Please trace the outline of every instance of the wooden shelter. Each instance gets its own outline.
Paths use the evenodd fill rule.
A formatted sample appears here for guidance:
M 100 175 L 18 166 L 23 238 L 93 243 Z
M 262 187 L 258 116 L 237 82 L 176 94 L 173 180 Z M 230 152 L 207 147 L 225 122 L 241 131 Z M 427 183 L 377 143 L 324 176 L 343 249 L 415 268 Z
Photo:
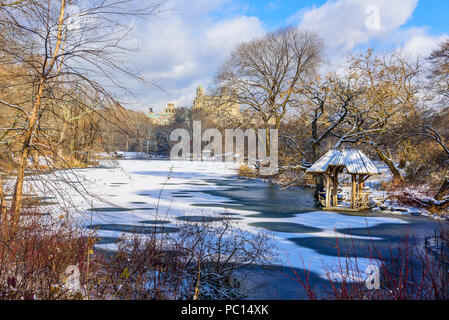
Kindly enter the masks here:
M 318 174 L 323 175 L 325 179 L 325 187 L 324 191 L 320 190 L 319 195 L 319 199 L 325 210 L 360 211 L 368 208 L 368 200 L 369 193 L 364 191 L 364 184 L 369 177 L 373 175 L 378 175 L 382 173 L 367 156 L 359 150 L 355 149 L 344 149 L 346 150 L 331 149 L 321 158 L 306 171 L 314 175 Z M 342 172 L 351 175 L 351 197 L 349 200 L 349 206 L 339 203 L 338 192 L 339 182 L 338 177 Z

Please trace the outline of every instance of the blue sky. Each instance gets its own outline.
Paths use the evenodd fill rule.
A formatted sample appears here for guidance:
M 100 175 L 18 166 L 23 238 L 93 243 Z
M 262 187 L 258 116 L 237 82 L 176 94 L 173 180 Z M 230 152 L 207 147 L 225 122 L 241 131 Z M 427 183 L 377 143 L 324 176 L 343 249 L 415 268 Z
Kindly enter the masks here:
M 301 10 L 307 10 L 307 8 L 318 7 L 327 2 L 326 0 L 274 0 L 270 1 L 247 1 L 250 6 L 248 13 L 256 16 L 263 21 L 267 28 L 275 28 L 281 25 L 285 25 L 292 13 L 295 13 Z M 449 0 L 421 0 L 409 20 L 403 27 L 421 26 L 425 26 L 429 28 L 429 32 L 435 34 L 446 32 L 449 30 Z M 390 0 L 399 2 L 402 0 Z M 371 2 L 368 0 L 367 3 Z
M 449 0 L 422 0 L 418 2 L 418 5 L 409 21 L 403 26 L 406 27 L 420 26 L 429 28 L 429 33 L 437 35 L 443 33 L 449 33 Z
M 144 111 L 150 106 L 159 111 L 170 101 L 178 106 L 191 106 L 196 88 L 200 84 L 206 88 L 211 85 L 216 69 L 224 62 L 239 43 L 253 39 L 279 27 L 290 25 L 316 32 L 324 41 L 326 48 L 325 56 L 333 68 L 342 62 L 348 54 L 372 47 L 379 51 L 385 51 L 401 49 L 411 57 L 427 56 L 438 44 L 449 36 L 449 0 L 281 0 L 261 1 L 239 0 L 169 0 L 168 9 L 155 19 L 138 25 L 135 35 L 141 51 L 129 58 L 129 65 L 148 79 L 158 81 L 160 88 L 142 86 L 136 83 L 129 84 L 137 96 L 129 101 L 128 107 Z

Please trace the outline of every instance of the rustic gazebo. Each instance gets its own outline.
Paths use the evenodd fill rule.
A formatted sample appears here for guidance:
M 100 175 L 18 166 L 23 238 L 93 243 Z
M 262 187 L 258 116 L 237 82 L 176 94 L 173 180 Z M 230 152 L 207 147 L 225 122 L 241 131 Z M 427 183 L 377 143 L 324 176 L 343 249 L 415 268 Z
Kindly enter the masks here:
M 382 173 L 367 156 L 359 150 L 355 149 L 347 149 L 343 150 L 333 149 L 328 152 L 307 170 L 307 172 L 316 175 L 323 175 L 325 179 L 325 189 L 319 191 L 319 199 L 325 210 L 360 211 L 368 208 L 368 200 L 369 193 L 364 191 L 364 184 L 369 177 L 373 175 L 378 175 Z M 342 173 L 346 173 L 351 175 L 351 197 L 348 205 L 339 204 L 338 191 L 339 184 L 338 175 Z

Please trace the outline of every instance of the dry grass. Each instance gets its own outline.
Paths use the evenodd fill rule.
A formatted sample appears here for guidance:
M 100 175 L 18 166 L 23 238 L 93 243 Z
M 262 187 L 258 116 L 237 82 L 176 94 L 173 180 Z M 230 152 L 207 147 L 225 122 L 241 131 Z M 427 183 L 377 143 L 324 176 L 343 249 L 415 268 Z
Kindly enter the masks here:
M 449 269 L 447 251 L 441 255 L 436 256 L 419 244 L 412 238 L 405 236 L 397 247 L 391 246 L 387 254 L 382 254 L 376 247 L 374 239 L 368 249 L 371 255 L 372 264 L 378 266 L 380 273 L 380 288 L 371 290 L 367 288 L 365 281 L 367 276 L 359 265 L 354 243 L 352 243 L 352 248 L 343 249 L 336 238 L 336 245 L 338 252 L 338 265 L 327 269 L 328 286 L 321 288 L 314 287 L 310 280 L 310 273 L 304 270 L 304 275 L 300 275 L 295 272 L 295 280 L 304 288 L 309 299 L 347 300 L 449 300 L 449 278 L 448 273 Z M 442 234 L 440 238 L 444 242 L 445 246 L 449 245 L 448 238 Z
M 167 300 L 190 299 L 233 299 L 242 297 L 246 294 L 234 277 L 234 271 L 253 264 L 267 264 L 273 260 L 272 246 L 268 243 L 268 237 L 263 234 L 254 235 L 243 232 L 235 227 L 230 221 L 224 221 L 218 225 L 207 222 L 179 225 L 179 233 L 171 233 L 123 236 L 115 252 L 94 249 L 96 239 L 95 235 L 73 227 L 65 216 L 55 219 L 36 214 L 29 214 L 23 217 L 18 234 L 13 237 L 4 237 L 0 244 L 0 299 L 17 300 L 29 299 L 46 300 L 77 299 L 125 300 L 134 299 L 160 299 Z M 74 291 L 68 286 L 71 275 L 67 273 L 74 265 L 79 271 L 79 285 Z M 5 234 L 5 227 L 0 227 L 1 235 Z
M 64 217 L 55 220 L 38 215 L 27 215 L 26 223 L 22 223 L 18 233 L 13 237 L 3 238 L 0 244 L 0 299 L 78 299 L 85 298 L 89 292 L 85 290 L 75 293 L 67 289 L 66 284 L 67 276 L 66 271 L 69 266 L 77 266 L 81 273 L 81 283 L 86 287 L 89 277 L 99 266 L 93 256 L 93 249 L 94 241 L 89 236 L 78 230 L 71 227 Z M 3 236 L 5 233 L 3 225 L 1 231 Z
M 239 167 L 239 171 L 238 173 L 240 177 L 248 177 L 253 178 L 258 176 L 258 173 L 256 169 L 252 167 L 245 164 L 244 164 Z

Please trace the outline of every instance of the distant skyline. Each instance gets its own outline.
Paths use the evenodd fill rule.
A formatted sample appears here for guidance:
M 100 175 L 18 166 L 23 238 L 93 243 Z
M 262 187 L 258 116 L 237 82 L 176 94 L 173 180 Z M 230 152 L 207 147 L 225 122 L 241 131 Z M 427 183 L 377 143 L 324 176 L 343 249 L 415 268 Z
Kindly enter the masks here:
M 240 42 L 253 39 L 277 28 L 290 25 L 314 31 L 323 38 L 326 46 L 326 59 L 336 64 L 341 63 L 349 52 L 359 52 L 369 46 L 381 51 L 402 48 L 406 54 L 413 56 L 427 56 L 444 38 L 449 37 L 449 1 L 445 0 L 290 0 L 255 1 L 234 0 L 171 0 L 168 4 L 168 9 L 155 18 L 145 21 L 136 21 L 133 41 L 141 50 L 129 57 L 128 66 L 146 78 L 157 82 L 159 87 L 150 87 L 137 83 L 129 82 L 129 89 L 135 93 L 136 97 L 129 97 L 125 106 L 135 110 L 146 111 L 151 106 L 155 112 L 160 112 L 167 103 L 174 103 L 178 106 L 191 106 L 198 86 L 209 87 L 218 66 L 227 59 L 230 53 Z M 376 20 L 366 21 L 378 13 L 378 26 Z

